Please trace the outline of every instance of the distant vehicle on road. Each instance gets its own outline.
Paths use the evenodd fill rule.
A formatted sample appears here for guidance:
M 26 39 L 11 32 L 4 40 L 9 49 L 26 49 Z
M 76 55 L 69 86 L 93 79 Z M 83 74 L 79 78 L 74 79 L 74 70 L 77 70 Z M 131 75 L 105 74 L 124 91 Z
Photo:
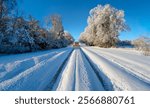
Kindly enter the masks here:
M 75 48 L 81 47 L 80 46 L 79 42 L 74 42 L 73 45 L 74 49 Z

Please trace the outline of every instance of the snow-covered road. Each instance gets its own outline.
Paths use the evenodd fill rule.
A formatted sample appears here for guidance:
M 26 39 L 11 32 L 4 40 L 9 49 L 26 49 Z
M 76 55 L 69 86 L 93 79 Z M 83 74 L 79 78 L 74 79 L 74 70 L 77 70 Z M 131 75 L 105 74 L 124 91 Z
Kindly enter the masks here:
M 56 49 L 47 51 L 43 51 L 31 53 L 12 55 L 4 55 L 0 56 L 0 90 L 41 90 L 74 91 L 89 91 L 120 90 L 150 90 L 150 57 L 142 55 L 136 51 L 129 49 L 109 48 L 109 49 L 94 47 L 88 47 L 74 48 L 70 47 L 60 49 Z
M 100 91 L 104 90 L 103 86 L 101 82 L 98 78 L 98 76 L 97 76 L 92 68 L 83 54 L 80 49 L 75 49 L 72 54 L 67 64 L 63 70 L 61 75 L 59 77 L 56 84 L 53 89 L 54 90 L 69 91 L 67 90 L 76 91 L 81 91 L 86 90 L 91 91 L 95 90 Z

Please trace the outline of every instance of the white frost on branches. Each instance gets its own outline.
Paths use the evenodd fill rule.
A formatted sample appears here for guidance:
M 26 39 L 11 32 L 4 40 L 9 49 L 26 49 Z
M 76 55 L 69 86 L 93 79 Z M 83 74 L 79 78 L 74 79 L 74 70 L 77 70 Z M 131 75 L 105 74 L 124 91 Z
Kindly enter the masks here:
M 150 38 L 149 37 L 141 36 L 139 38 L 132 41 L 132 43 L 137 50 L 142 51 L 143 54 L 147 56 L 149 56 L 150 54 Z
M 104 6 L 100 5 L 98 5 L 98 6 L 92 9 L 91 8 L 90 15 L 88 18 L 88 25 L 83 33 L 81 33 L 80 40 L 80 41 L 85 43 L 89 45 L 91 45 L 103 47 L 110 47 L 115 45 L 119 39 L 118 37 L 120 32 L 128 29 L 127 25 L 125 23 L 124 15 L 124 11 L 116 9 L 108 4 Z

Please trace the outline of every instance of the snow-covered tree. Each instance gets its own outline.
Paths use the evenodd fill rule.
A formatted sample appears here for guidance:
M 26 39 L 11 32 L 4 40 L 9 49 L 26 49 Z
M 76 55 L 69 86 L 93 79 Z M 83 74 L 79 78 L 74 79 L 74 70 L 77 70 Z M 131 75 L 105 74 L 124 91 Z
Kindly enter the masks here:
M 139 38 L 132 41 L 132 43 L 136 49 L 142 51 L 144 55 L 148 55 L 146 56 L 150 55 L 150 38 L 145 36 L 140 36 Z
M 17 3 L 16 0 L 0 0 L 0 42 L 1 40 L 0 45 L 0 52 L 5 50 L 6 48 L 6 52 L 7 50 L 6 46 L 7 47 L 10 46 L 6 44 L 9 43 L 12 38 L 12 36 L 10 40 L 9 38 L 12 33 L 12 28 L 13 30 L 12 25 L 12 18 L 13 20 L 12 14 L 15 8 Z M 4 47 L 5 45 L 6 47 Z
M 59 42 L 63 35 L 64 31 L 61 19 L 62 18 L 58 15 L 49 15 L 45 18 L 45 22 L 46 28 L 48 31 L 49 32 L 47 36 L 48 44 L 50 47 L 54 48 L 58 48 L 62 47 L 61 42 Z M 51 26 L 52 24 L 52 28 Z
M 125 23 L 124 15 L 124 11 L 116 9 L 108 4 L 104 6 L 100 5 L 98 5 L 98 6 L 92 9 L 91 8 L 90 15 L 88 18 L 88 26 L 86 27 L 84 32 L 80 38 L 81 41 L 85 41 L 85 43 L 89 45 L 93 45 L 103 47 L 110 47 L 115 45 L 119 39 L 118 37 L 120 32 L 128 29 L 127 25 Z M 81 39 L 84 37 L 84 40 Z
M 68 31 L 64 31 L 64 36 L 67 41 L 67 45 L 69 45 L 73 43 L 74 42 L 74 38 L 73 37 Z
M 0 19 L 6 16 L 8 16 L 8 14 L 10 14 L 13 10 L 17 4 L 16 0 L 0 0 Z
M 47 17 L 46 21 L 48 26 L 49 24 L 50 26 L 49 22 L 49 18 L 50 18 L 52 25 L 52 26 L 49 31 L 50 35 L 49 33 L 49 42 L 51 42 L 52 48 L 58 48 L 65 47 L 69 44 L 71 43 L 69 42 L 68 38 L 65 37 L 65 34 L 64 29 L 62 24 L 62 20 L 60 16 L 58 15 L 50 15 L 52 16 Z
M 21 17 L 17 17 L 19 18 L 11 18 L 9 19 L 11 20 L 7 21 L 7 25 L 10 25 L 6 27 L 8 28 L 5 28 L 5 33 L 1 33 L 4 34 L 4 39 L 3 37 L 0 47 L 1 45 L 0 52 L 11 53 L 24 52 L 28 50 L 29 52 L 30 48 L 29 50 L 29 45 L 26 43 L 30 43 L 31 39 L 30 41 L 30 37 L 27 29 L 26 28 L 27 24 L 25 20 Z
M 4 37 L 6 32 L 7 26 L 10 26 L 6 24 L 8 24 L 8 22 L 10 22 L 11 17 L 14 10 L 17 4 L 16 0 L 0 0 L 0 33 L 4 33 L 3 34 Z
M 64 29 L 62 23 L 61 17 L 58 15 L 51 15 L 50 20 L 51 18 L 52 28 L 51 27 L 50 31 L 53 35 L 55 39 L 56 37 L 56 39 L 62 37 L 64 33 Z

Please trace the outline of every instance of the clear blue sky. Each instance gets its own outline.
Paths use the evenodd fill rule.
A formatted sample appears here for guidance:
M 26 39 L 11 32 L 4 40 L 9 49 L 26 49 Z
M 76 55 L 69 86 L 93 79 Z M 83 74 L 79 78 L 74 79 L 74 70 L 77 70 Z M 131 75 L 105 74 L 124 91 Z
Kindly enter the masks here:
M 22 0 L 22 2 L 20 6 L 21 8 L 27 16 L 28 15 L 30 14 L 34 17 L 42 22 L 44 21 L 44 17 L 51 14 L 60 14 L 62 17 L 64 28 L 64 29 L 68 31 L 73 35 L 76 40 L 78 39 L 81 32 L 83 32 L 87 24 L 87 18 L 90 10 L 99 4 L 105 5 L 103 4 L 111 4 L 112 6 L 125 11 L 125 15 L 126 23 L 130 26 L 131 30 L 132 31 L 128 32 L 121 33 L 120 38 L 123 40 L 128 39 L 134 39 L 138 37 L 140 35 L 145 35 L 150 36 L 150 0 Z

